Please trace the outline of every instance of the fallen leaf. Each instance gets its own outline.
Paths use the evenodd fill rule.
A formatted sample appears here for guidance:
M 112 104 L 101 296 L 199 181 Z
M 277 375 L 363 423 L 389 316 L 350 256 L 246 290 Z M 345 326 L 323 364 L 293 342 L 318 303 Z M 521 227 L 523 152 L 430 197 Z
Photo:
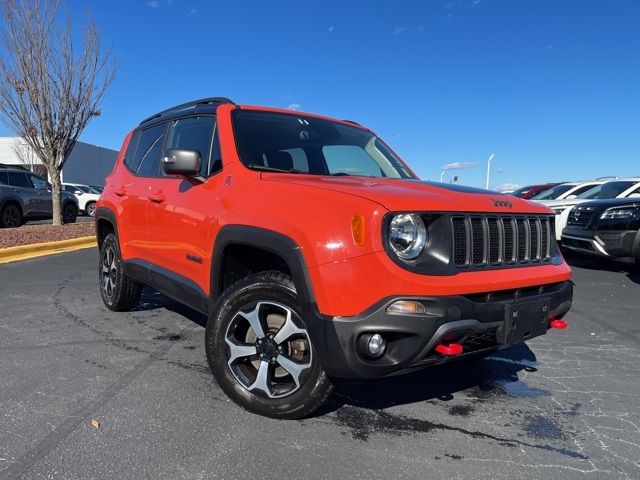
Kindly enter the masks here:
M 91 423 L 93 427 L 97 429 L 100 428 L 101 424 L 97 419 L 93 419 Z

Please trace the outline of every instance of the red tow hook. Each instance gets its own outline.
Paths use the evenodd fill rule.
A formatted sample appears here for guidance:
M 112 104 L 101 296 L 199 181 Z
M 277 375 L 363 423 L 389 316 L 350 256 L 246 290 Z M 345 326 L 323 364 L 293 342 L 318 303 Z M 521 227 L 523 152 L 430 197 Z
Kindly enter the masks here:
M 549 327 L 555 329 L 565 329 L 568 327 L 568 323 L 565 321 L 561 319 L 557 318 L 551 318 L 549 322 Z
M 450 343 L 449 345 L 439 344 L 435 347 L 435 351 L 442 355 L 451 356 L 461 354 L 463 351 L 463 346 L 458 343 Z

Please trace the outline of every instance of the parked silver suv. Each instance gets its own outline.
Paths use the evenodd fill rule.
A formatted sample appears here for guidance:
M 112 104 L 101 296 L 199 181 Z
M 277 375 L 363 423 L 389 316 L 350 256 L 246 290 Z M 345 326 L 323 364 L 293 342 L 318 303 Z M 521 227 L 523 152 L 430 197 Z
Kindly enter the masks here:
M 52 201 L 51 186 L 44 178 L 25 169 L 0 167 L 0 228 L 18 227 L 27 220 L 44 219 L 52 218 Z M 63 222 L 68 223 L 75 223 L 78 212 L 78 203 L 74 196 L 67 192 L 62 192 L 62 204 Z

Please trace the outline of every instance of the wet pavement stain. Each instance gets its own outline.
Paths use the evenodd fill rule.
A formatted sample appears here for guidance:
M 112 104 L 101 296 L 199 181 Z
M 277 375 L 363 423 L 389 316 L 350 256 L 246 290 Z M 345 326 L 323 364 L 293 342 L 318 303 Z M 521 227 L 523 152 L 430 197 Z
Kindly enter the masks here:
M 524 429 L 530 437 L 540 438 L 556 439 L 565 437 L 565 436 L 560 427 L 550 420 L 542 416 L 537 416 L 528 419 L 527 423 L 524 428 Z
M 451 459 L 456 460 L 462 460 L 464 457 L 460 455 L 455 454 L 451 454 L 445 453 L 445 456 Z
M 349 429 L 345 434 L 349 434 L 355 439 L 367 442 L 373 434 L 381 434 L 401 436 L 419 433 L 425 434 L 436 430 L 457 432 L 473 438 L 491 440 L 501 445 L 513 448 L 520 447 L 528 447 L 556 453 L 561 455 L 579 459 L 588 459 L 588 456 L 569 449 L 542 444 L 534 444 L 516 439 L 502 438 L 486 433 L 420 419 L 394 414 L 380 410 L 369 410 L 352 406 L 343 406 L 337 410 L 332 418 L 337 425 Z
M 448 411 L 449 414 L 455 416 L 461 416 L 466 417 L 470 415 L 475 409 L 474 407 L 466 405 L 455 405 L 457 406 L 450 407 Z
M 176 334 L 165 334 L 167 335 L 162 335 L 154 337 L 154 340 L 161 340 L 176 341 L 182 339 L 182 335 Z

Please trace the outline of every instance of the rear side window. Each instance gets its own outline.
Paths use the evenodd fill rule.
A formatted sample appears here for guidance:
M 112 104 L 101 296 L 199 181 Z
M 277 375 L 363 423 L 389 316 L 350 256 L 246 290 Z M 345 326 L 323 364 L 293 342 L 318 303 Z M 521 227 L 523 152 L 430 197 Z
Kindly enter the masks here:
M 125 153 L 124 163 L 131 170 L 135 172 L 138 169 L 139 163 L 137 165 L 135 162 L 136 158 L 135 154 L 137 145 L 140 137 L 140 131 L 137 131 L 132 137 Z
M 166 148 L 169 149 L 185 149 L 199 151 L 201 159 L 201 175 L 206 176 L 210 169 L 210 164 L 212 139 L 215 122 L 215 118 L 211 116 L 202 116 L 198 117 L 190 117 L 181 119 L 174 121 L 169 137 Z
M 135 162 L 138 166 L 137 173 L 142 176 L 153 177 L 157 176 L 159 172 L 160 158 L 164 141 L 166 129 L 166 124 L 161 124 L 142 131 L 135 156 Z
M 28 188 L 32 188 L 31 184 L 25 173 L 15 172 L 8 172 L 8 181 L 9 185 L 16 187 Z
M 0 173 L 0 184 L 8 185 L 8 176 L 6 171 L 2 172 L 1 170 Z

